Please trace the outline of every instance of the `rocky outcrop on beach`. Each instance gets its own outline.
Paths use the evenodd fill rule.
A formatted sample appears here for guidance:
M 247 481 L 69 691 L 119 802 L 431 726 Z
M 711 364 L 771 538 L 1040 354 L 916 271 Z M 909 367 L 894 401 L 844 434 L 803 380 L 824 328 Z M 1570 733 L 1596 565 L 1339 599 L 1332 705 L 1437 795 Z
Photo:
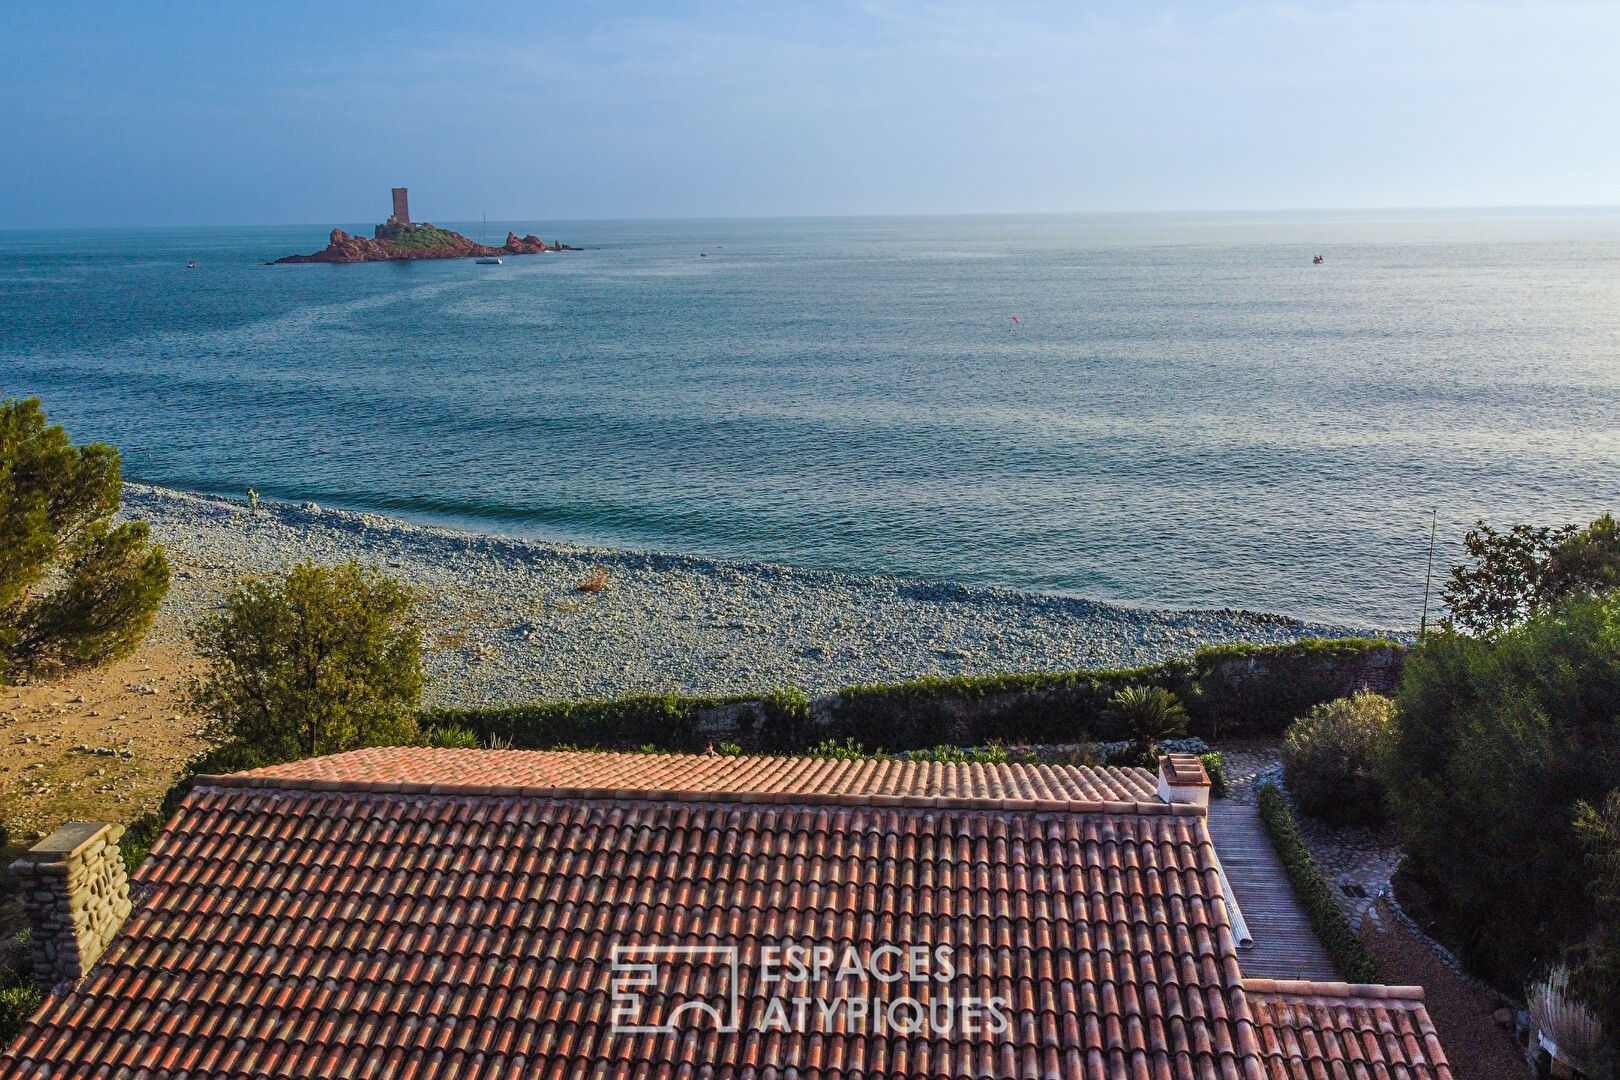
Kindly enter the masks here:
M 454 231 L 440 229 L 430 224 L 419 224 L 381 230 L 376 239 L 352 235 L 341 229 L 333 228 L 326 249 L 307 255 L 290 255 L 274 260 L 274 264 L 303 263 L 354 263 L 359 262 L 486 257 L 535 254 L 552 251 L 579 250 L 559 242 L 549 245 L 533 234 L 520 238 L 510 232 L 504 247 L 493 247 L 478 243 Z

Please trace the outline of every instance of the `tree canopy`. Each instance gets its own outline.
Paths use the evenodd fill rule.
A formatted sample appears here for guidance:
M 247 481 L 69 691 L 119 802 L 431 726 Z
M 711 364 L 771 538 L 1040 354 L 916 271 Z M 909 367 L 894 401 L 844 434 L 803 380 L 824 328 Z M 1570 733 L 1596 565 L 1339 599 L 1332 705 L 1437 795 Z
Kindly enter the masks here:
M 1454 567 L 1441 594 L 1457 625 L 1470 632 L 1486 632 L 1515 624 L 1558 602 L 1580 594 L 1606 592 L 1620 586 L 1620 531 L 1612 515 L 1606 514 L 1584 528 L 1572 524 L 1556 528 L 1519 524 L 1502 533 L 1481 521 L 1464 535 L 1464 545 L 1474 565 Z
M 169 586 L 169 568 L 162 549 L 150 544 L 145 522 L 111 523 L 122 497 L 119 451 L 102 443 L 74 446 L 60 425 L 50 425 L 38 399 L 0 401 L 0 682 L 61 673 L 104 663 L 132 653 L 151 623 Z
M 302 563 L 280 579 L 239 582 L 230 590 L 221 609 L 201 623 L 195 634 L 200 652 L 211 664 L 197 691 L 197 702 L 210 718 L 213 735 L 242 761 L 263 764 L 344 751 L 364 746 L 412 743 L 418 735 L 415 716 L 424 683 L 420 660 L 420 631 L 410 617 L 414 597 L 408 589 L 372 568 L 352 562 L 335 568 Z
M 1506 985 L 1520 983 L 1557 958 L 1560 948 L 1583 939 L 1596 924 L 1591 867 L 1575 825 L 1578 803 L 1599 804 L 1620 785 L 1620 593 L 1578 598 L 1496 633 L 1473 637 L 1447 628 L 1429 635 L 1406 658 L 1392 744 L 1383 764 L 1390 802 L 1408 852 L 1426 878 L 1444 892 L 1450 912 L 1469 930 L 1465 950 L 1482 971 Z

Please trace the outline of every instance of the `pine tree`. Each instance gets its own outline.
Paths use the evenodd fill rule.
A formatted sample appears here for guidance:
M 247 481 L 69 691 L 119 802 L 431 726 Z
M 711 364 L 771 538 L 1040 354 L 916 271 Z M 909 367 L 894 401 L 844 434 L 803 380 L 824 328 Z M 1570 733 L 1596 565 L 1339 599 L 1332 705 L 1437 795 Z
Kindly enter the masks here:
M 104 444 L 73 445 L 60 425 L 49 425 L 38 399 L 0 401 L 0 684 L 31 677 L 57 675 L 105 663 L 132 653 L 153 619 L 169 585 L 169 568 L 161 548 L 151 545 L 145 522 L 111 523 L 121 498 L 119 451 Z

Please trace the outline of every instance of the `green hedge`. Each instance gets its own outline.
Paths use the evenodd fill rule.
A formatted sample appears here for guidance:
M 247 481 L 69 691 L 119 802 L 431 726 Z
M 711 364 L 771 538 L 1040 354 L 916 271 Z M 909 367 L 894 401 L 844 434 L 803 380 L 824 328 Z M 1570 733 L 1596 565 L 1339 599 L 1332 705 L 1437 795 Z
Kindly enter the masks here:
M 492 738 L 519 748 L 570 746 L 622 749 L 649 745 L 668 750 L 699 750 L 712 741 L 736 741 L 749 750 L 797 751 L 827 739 L 855 738 L 866 746 L 901 751 L 942 745 L 1061 743 L 1113 740 L 1129 736 L 1107 705 L 1113 694 L 1130 685 L 1159 686 L 1178 694 L 1187 707 L 1193 733 L 1211 737 L 1236 734 L 1276 734 L 1313 705 L 1345 695 L 1371 681 L 1374 689 L 1392 690 L 1404 650 L 1393 642 L 1371 639 L 1308 639 L 1281 646 L 1236 645 L 1202 649 L 1193 656 L 1136 668 L 919 679 L 897 684 L 841 688 L 820 723 L 812 723 L 810 699 L 794 687 L 758 696 L 713 697 L 639 696 L 600 701 L 546 702 L 506 707 L 428 710 L 421 718 L 425 727 L 464 725 L 488 743 Z M 727 707 L 738 709 L 743 722 L 735 731 L 704 723 L 701 714 Z
M 553 702 L 466 709 L 428 709 L 420 715 L 420 724 L 427 730 L 460 726 L 473 730 L 484 743 L 506 744 L 516 748 L 568 747 L 614 749 L 649 747 L 673 751 L 700 751 L 713 742 L 740 736 L 751 749 L 799 749 L 815 741 L 809 725 L 811 701 L 802 691 L 791 687 L 766 694 L 729 697 L 688 697 L 672 695 L 642 695 L 599 701 Z M 705 730 L 700 713 L 729 707 L 742 711 L 749 729 L 737 732 Z
M 1282 791 L 1275 784 L 1264 784 L 1257 789 L 1260 816 L 1273 846 L 1283 865 L 1295 893 L 1303 906 L 1317 936 L 1329 953 L 1337 970 L 1346 981 L 1353 983 L 1372 983 L 1378 981 L 1378 970 L 1332 894 L 1331 888 L 1312 858 Z

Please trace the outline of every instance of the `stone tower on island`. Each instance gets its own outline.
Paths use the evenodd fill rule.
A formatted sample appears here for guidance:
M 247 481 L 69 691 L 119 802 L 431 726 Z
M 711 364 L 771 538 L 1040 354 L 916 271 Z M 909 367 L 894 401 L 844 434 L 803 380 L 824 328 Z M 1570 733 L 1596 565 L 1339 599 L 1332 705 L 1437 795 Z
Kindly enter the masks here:
M 378 238 L 390 237 L 396 235 L 402 230 L 412 227 L 408 206 L 408 189 L 404 187 L 391 188 L 392 196 L 393 213 L 384 224 L 375 227 L 374 236 Z

